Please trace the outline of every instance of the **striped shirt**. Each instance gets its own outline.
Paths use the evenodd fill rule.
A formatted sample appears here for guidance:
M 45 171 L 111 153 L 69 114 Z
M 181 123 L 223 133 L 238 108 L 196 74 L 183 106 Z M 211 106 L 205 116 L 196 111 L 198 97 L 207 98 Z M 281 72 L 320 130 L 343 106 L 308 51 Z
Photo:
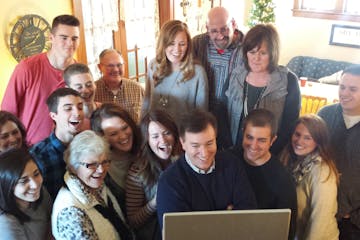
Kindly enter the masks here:
M 143 226 L 141 225 L 145 224 L 150 217 L 155 215 L 156 211 L 156 206 L 152 206 L 149 199 L 146 197 L 145 188 L 144 184 L 139 175 L 140 170 L 140 166 L 137 164 L 133 164 L 128 171 L 128 174 L 126 182 L 126 206 L 128 219 L 131 226 L 136 227 Z

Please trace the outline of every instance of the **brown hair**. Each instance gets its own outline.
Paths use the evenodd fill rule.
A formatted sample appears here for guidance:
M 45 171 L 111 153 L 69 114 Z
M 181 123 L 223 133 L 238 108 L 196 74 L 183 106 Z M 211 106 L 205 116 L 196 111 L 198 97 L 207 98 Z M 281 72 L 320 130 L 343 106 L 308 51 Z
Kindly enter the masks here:
M 243 125 L 243 131 L 245 131 L 247 125 L 250 124 L 255 127 L 269 127 L 271 130 L 271 138 L 272 138 L 276 135 L 278 127 L 276 119 L 273 113 L 270 111 L 266 109 L 253 109 L 248 115 L 245 119 Z
M 15 123 L 19 130 L 21 134 L 22 138 L 22 146 L 23 148 L 27 148 L 28 146 L 26 140 L 26 132 L 25 128 L 23 124 L 16 116 L 9 112 L 5 111 L 0 111 L 0 129 L 6 122 L 10 121 Z
M 244 39 L 243 44 L 243 56 L 246 69 L 250 72 L 250 68 L 248 62 L 247 53 L 253 49 L 261 47 L 262 43 L 266 44 L 270 57 L 269 62 L 268 71 L 271 72 L 278 66 L 279 57 L 280 53 L 280 43 L 279 36 L 274 26 L 270 24 L 258 24 L 249 30 Z
M 182 152 L 181 147 L 179 139 L 179 135 L 177 127 L 174 121 L 169 114 L 164 111 L 160 110 L 155 110 L 146 114 L 142 119 L 140 124 L 142 136 L 142 141 L 140 159 L 142 167 L 139 173 L 140 176 L 143 180 L 145 187 L 150 188 L 156 184 L 160 175 L 161 171 L 159 162 L 163 161 L 154 154 L 149 145 L 149 126 L 150 122 L 157 122 L 164 126 L 171 134 L 175 140 L 174 145 L 172 151 L 172 157 L 177 156 Z
M 308 114 L 299 118 L 296 122 L 294 129 L 300 124 L 302 124 L 306 127 L 317 146 L 315 150 L 319 151 L 319 155 L 322 159 L 322 161 L 328 165 L 330 169 L 330 173 L 326 180 L 330 177 L 331 174 L 335 174 L 336 182 L 339 183 L 339 174 L 335 164 L 332 158 L 332 154 L 330 146 L 330 139 L 328 130 L 326 124 L 322 118 L 314 114 Z M 291 140 L 286 147 L 285 147 L 280 156 L 280 160 L 285 166 L 289 164 L 289 161 L 294 161 L 295 154 L 292 147 Z
M 71 76 L 79 74 L 90 74 L 92 78 L 92 74 L 88 66 L 84 64 L 80 63 L 75 63 L 73 64 L 72 64 L 67 67 L 66 68 L 63 73 L 63 77 L 67 86 L 70 86 L 71 82 L 70 80 Z
M 195 73 L 194 64 L 192 54 L 192 46 L 191 37 L 188 28 L 186 24 L 178 20 L 170 20 L 163 25 L 160 31 L 160 34 L 157 42 L 155 63 L 156 65 L 156 69 L 153 75 L 155 85 L 162 81 L 162 79 L 171 74 L 172 70 L 171 66 L 171 62 L 167 59 L 165 50 L 172 42 L 180 31 L 186 33 L 187 43 L 187 48 L 186 53 L 182 61 L 180 68 L 183 73 L 183 77 L 182 81 L 186 81 L 191 79 Z
M 91 129 L 95 131 L 95 132 L 99 134 L 104 135 L 103 128 L 102 130 L 101 124 L 104 119 L 115 117 L 119 117 L 120 118 L 128 124 L 132 130 L 133 134 L 133 145 L 130 151 L 133 155 L 138 153 L 141 141 L 141 137 L 140 132 L 136 124 L 132 118 L 131 118 L 130 114 L 119 105 L 114 103 L 103 103 L 100 108 L 99 108 L 95 111 L 93 113 L 91 117 Z
M 78 27 L 80 26 L 80 22 L 75 16 L 71 15 L 66 15 L 60 15 L 54 18 L 52 24 L 52 31 L 51 29 L 52 34 L 55 34 L 56 30 L 56 29 L 60 24 L 70 26 Z
M 181 120 L 179 125 L 179 129 L 180 137 L 184 138 L 186 132 L 195 133 L 199 133 L 206 129 L 209 124 L 214 128 L 216 134 L 217 132 L 217 123 L 216 119 L 212 113 L 199 109 L 195 109 L 181 116 Z

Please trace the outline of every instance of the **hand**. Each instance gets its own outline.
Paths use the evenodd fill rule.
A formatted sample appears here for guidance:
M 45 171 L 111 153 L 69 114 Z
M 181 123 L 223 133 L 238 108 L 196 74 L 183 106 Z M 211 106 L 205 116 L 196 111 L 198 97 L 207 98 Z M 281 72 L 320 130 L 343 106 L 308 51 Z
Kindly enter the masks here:
M 153 200 L 152 198 L 149 202 L 150 207 L 154 209 L 156 209 L 156 205 L 157 207 L 156 202 L 156 193 L 154 197 L 153 198 Z
M 233 207 L 235 207 L 231 204 L 227 206 L 226 210 L 233 210 Z

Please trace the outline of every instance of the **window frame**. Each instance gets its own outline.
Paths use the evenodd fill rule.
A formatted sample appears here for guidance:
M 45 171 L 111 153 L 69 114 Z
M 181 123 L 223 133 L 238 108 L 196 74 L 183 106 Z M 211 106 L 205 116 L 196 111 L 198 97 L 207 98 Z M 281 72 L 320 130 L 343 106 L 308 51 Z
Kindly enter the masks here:
M 301 4 L 302 0 L 294 0 L 294 6 L 292 10 L 293 12 L 293 16 L 297 17 L 316 18 L 322 19 L 337 20 L 356 22 L 360 22 L 360 13 L 359 15 L 344 13 L 343 10 L 344 0 L 336 0 L 336 9 L 333 11 L 328 11 L 301 9 Z

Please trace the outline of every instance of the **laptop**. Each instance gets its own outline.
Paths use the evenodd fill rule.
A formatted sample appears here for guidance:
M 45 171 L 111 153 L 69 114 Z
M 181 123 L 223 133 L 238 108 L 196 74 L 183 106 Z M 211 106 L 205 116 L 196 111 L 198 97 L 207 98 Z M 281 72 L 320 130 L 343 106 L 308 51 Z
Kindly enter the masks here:
M 242 240 L 287 240 L 288 237 L 291 209 L 259 209 L 257 210 L 239 210 L 209 211 L 187 212 L 165 213 L 163 217 L 163 240 Z

